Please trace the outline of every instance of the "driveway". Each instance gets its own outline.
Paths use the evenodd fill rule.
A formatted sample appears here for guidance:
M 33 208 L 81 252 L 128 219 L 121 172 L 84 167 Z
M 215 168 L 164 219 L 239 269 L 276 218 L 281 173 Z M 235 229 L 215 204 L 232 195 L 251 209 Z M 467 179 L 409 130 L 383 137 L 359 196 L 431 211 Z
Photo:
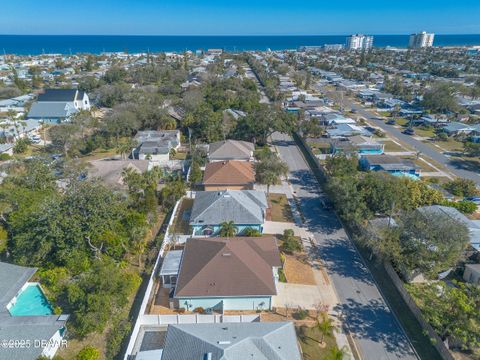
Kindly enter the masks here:
M 301 307 L 305 309 L 315 309 L 315 304 L 321 303 L 325 303 L 319 288 L 315 285 L 310 285 L 292 284 L 279 282 L 277 285 L 277 295 L 272 298 L 272 304 L 274 307 L 285 308 L 287 307 L 292 308 Z

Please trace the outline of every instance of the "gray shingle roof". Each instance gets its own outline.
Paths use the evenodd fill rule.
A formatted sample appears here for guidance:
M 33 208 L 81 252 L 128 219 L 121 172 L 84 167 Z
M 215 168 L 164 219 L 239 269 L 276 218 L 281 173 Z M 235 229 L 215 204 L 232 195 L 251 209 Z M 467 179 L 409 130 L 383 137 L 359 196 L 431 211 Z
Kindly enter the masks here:
M 249 142 L 244 141 L 230 140 L 221 141 L 215 142 L 209 145 L 209 158 L 212 160 L 248 160 L 250 159 L 255 148 L 254 144 Z
M 184 360 L 197 359 L 202 360 L 207 358 L 210 353 L 210 360 L 243 360 L 247 359 L 264 360 L 300 360 L 301 356 L 298 347 L 294 328 L 291 322 L 253 322 L 247 323 L 196 324 L 185 324 L 169 325 L 167 332 L 165 347 L 163 351 L 162 360 Z
M 227 190 L 223 191 L 201 191 L 196 193 L 195 199 L 190 220 L 190 224 L 209 224 L 214 225 L 227 221 L 232 221 L 236 224 L 262 224 L 264 221 L 264 210 L 268 207 L 266 197 L 264 192 L 249 190 Z
M 77 91 L 76 89 L 46 89 L 44 93 L 39 94 L 37 101 L 40 102 L 71 102 L 75 101 L 76 97 Z M 80 99 L 83 98 L 83 91 L 82 96 Z
M 30 341 L 31 347 L 4 347 L 0 346 L 0 359 L 5 359 L 28 360 L 35 359 L 42 354 L 43 348 L 35 345 L 35 341 L 49 341 L 57 331 L 65 326 L 68 316 L 51 315 L 49 316 L 12 316 L 6 306 L 17 294 L 23 286 L 33 275 L 36 271 L 36 268 L 29 268 L 6 263 L 0 261 L 0 341 L 4 340 L 21 341 Z
M 0 313 L 5 310 L 6 305 L 10 302 L 21 289 L 24 284 L 31 278 L 36 271 L 36 268 L 29 268 L 11 264 L 0 262 Z
M 28 118 L 65 118 L 71 115 L 77 111 L 72 103 L 66 102 L 34 102 L 28 114 Z

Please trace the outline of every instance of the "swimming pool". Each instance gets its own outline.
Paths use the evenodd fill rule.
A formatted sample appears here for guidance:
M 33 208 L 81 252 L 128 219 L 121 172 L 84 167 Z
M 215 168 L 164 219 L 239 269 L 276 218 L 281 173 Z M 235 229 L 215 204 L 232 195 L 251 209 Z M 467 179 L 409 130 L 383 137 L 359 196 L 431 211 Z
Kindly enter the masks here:
M 20 293 L 17 297 L 15 302 L 9 309 L 10 314 L 13 316 L 28 316 L 51 315 L 53 314 L 53 310 L 43 292 L 38 284 L 34 283 L 29 283 Z

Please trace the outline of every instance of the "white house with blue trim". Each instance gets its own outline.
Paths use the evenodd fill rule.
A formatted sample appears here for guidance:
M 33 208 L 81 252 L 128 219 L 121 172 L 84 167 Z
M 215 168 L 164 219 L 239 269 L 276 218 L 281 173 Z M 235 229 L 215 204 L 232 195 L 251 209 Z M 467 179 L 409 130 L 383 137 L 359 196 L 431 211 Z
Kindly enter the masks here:
M 178 307 L 191 311 L 197 308 L 202 308 L 208 311 L 241 310 L 266 310 L 272 308 L 272 297 L 277 294 L 278 270 L 282 266 L 278 248 L 275 237 L 271 236 L 264 237 L 206 238 L 191 238 L 186 242 L 179 268 L 174 295 Z
M 200 191 L 196 193 L 195 199 L 190 218 L 190 224 L 193 229 L 192 236 L 214 236 L 218 235 L 223 222 L 233 221 L 236 227 L 238 236 L 243 234 L 246 229 L 249 228 L 263 232 L 263 225 L 265 221 L 268 204 L 265 192 L 252 190 L 224 190 L 222 191 Z

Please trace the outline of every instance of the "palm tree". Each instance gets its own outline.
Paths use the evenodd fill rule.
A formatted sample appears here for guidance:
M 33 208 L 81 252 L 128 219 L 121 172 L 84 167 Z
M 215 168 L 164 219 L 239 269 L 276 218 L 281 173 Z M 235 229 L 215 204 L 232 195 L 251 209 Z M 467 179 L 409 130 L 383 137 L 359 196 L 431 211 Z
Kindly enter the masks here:
M 269 194 L 270 186 L 272 185 L 279 184 L 281 176 L 286 176 L 288 171 L 288 167 L 286 163 L 281 160 L 275 155 L 271 154 L 263 159 L 257 163 L 256 168 L 256 179 L 258 182 L 267 186 L 267 197 Z
M 229 221 L 227 222 L 223 222 L 220 224 L 220 228 L 219 235 L 223 237 L 233 237 L 236 235 L 237 231 L 237 229 L 233 221 Z
M 321 338 L 320 343 L 324 344 L 324 340 L 326 336 L 332 336 L 333 334 L 334 327 L 330 318 L 325 314 L 322 321 L 320 322 L 317 318 L 317 322 L 316 326 L 319 331 L 321 334 Z
M 336 345 L 332 348 L 331 348 L 326 358 L 326 360 L 343 360 L 344 356 L 346 353 L 345 348 L 341 348 L 341 349 Z
M 171 160 L 175 157 L 177 152 L 175 148 L 172 147 L 169 152 L 169 159 Z
M 120 154 L 122 159 L 124 159 L 128 158 L 128 154 L 130 154 L 136 145 L 135 141 L 133 139 L 129 139 L 125 141 L 119 143 L 117 147 L 117 153 Z

